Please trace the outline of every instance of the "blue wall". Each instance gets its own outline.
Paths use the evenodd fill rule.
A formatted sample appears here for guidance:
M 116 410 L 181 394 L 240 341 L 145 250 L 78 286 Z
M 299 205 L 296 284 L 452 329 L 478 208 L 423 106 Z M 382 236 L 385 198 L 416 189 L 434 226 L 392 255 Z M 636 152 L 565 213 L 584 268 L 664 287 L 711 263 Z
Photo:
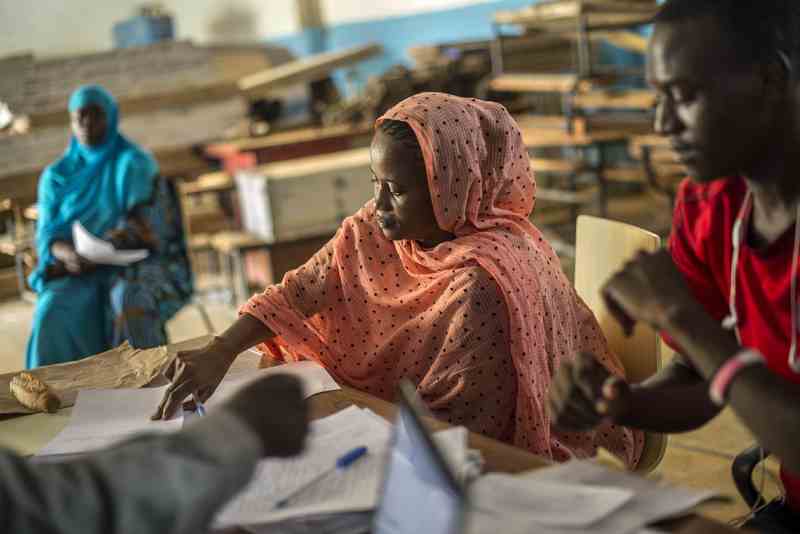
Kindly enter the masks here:
M 360 63 L 354 67 L 357 72 L 357 79 L 361 84 L 371 75 L 380 74 L 395 64 L 412 64 L 406 50 L 414 45 L 435 44 L 451 41 L 488 39 L 493 37 L 492 20 L 496 11 L 506 9 L 517 9 L 531 4 L 531 0 L 500 0 L 464 7 L 405 16 L 342 24 L 328 27 L 323 30 L 309 30 L 270 41 L 285 46 L 299 57 L 314 53 L 340 49 L 370 42 L 380 42 L 384 48 L 384 53 L 380 56 Z M 610 46 L 605 46 L 602 51 L 603 62 L 628 65 L 642 65 L 642 56 L 625 52 Z M 343 73 L 339 72 L 335 76 L 342 90 Z

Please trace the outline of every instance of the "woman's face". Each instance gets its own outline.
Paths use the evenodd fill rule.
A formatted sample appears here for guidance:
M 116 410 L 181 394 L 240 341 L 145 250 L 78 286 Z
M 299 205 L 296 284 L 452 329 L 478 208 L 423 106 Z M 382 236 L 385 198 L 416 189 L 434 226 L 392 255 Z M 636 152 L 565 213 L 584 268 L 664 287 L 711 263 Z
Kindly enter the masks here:
M 396 141 L 378 129 L 373 139 L 370 152 L 377 222 L 388 240 L 416 240 L 424 246 L 434 246 L 448 239 L 451 235 L 440 229 L 435 217 L 427 181 L 424 161 L 420 149 Z
M 86 106 L 70 112 L 72 131 L 76 138 L 82 145 L 90 147 L 96 147 L 102 144 L 105 138 L 107 130 L 107 116 L 103 109 L 97 104 L 90 104 Z

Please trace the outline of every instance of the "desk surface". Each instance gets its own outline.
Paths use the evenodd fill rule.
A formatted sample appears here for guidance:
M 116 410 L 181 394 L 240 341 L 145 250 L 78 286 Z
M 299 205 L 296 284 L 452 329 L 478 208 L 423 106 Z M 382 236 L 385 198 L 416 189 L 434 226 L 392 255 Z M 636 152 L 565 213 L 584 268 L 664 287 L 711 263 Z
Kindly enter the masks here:
M 40 448 L 57 434 L 67 423 L 71 409 L 66 409 L 52 415 L 40 414 L 0 418 L 0 445 L 13 448 L 24 454 L 31 454 Z M 503 472 L 516 473 L 548 466 L 548 462 L 543 459 L 525 451 L 472 432 L 469 435 L 469 445 L 481 451 L 486 462 L 487 470 Z M 320 394 L 311 399 L 311 415 L 313 419 L 321 418 L 341 410 L 353 404 L 370 409 L 383 417 L 392 418 L 396 409 L 394 405 L 365 393 L 346 387 L 339 391 Z M 742 532 L 728 526 L 694 515 L 665 523 L 658 526 L 668 532 L 683 534 L 734 534 Z M 435 429 L 447 427 L 446 423 L 427 418 L 428 423 Z

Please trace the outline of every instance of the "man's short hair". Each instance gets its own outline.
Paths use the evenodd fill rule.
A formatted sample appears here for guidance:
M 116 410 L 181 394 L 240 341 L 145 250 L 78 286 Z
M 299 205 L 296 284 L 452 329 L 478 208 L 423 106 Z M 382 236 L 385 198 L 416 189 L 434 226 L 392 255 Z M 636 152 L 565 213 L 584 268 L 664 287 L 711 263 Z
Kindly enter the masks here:
M 678 22 L 706 16 L 712 17 L 722 23 L 722 28 L 730 33 L 734 46 L 745 62 L 766 63 L 777 60 L 782 61 L 786 60 L 792 72 L 799 73 L 800 65 L 800 0 L 668 0 L 662 7 L 654 19 L 655 24 L 662 23 Z

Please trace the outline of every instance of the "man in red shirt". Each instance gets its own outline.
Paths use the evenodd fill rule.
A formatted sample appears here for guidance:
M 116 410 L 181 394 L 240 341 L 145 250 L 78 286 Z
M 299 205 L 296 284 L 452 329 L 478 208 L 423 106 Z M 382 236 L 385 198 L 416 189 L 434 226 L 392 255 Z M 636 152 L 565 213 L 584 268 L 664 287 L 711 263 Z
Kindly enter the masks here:
M 786 499 L 772 504 L 751 523 L 765 532 L 799 532 L 800 526 L 800 289 L 797 278 L 800 223 L 800 88 L 796 74 L 800 63 L 800 2 L 793 0 L 668 0 L 657 17 L 648 52 L 648 79 L 658 94 L 655 130 L 669 139 L 692 179 L 683 183 L 678 194 L 669 252 L 643 253 L 608 282 L 603 293 L 611 309 L 628 330 L 639 320 L 661 330 L 682 354 L 658 374 L 642 384 L 631 385 L 614 379 L 589 354 L 561 367 L 549 397 L 556 426 L 574 431 L 591 428 L 607 417 L 622 425 L 658 432 L 684 432 L 698 428 L 716 416 L 726 401 L 766 448 L 781 459 Z

